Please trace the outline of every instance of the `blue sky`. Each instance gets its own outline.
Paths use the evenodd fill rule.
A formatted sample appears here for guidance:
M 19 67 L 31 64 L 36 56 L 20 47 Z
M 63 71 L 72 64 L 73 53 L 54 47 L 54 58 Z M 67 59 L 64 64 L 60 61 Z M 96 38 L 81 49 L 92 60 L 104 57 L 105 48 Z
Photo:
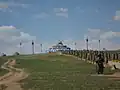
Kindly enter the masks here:
M 120 31 L 120 0 L 69 0 L 71 1 L 65 0 L 0 0 L 0 23 L 1 27 L 4 26 L 12 26 L 14 27 L 21 32 L 27 33 L 32 36 L 34 36 L 37 38 L 38 42 L 52 42 L 58 40 L 68 40 L 68 39 L 76 41 L 77 40 L 84 40 L 85 36 L 88 32 L 88 28 L 93 30 L 92 32 L 99 29 L 104 35 L 105 31 L 107 33 L 110 31 L 114 32 L 112 34 Z M 119 35 L 111 35 L 112 38 L 110 38 L 111 42 L 118 43 L 119 39 Z M 104 39 L 108 40 L 108 37 Z

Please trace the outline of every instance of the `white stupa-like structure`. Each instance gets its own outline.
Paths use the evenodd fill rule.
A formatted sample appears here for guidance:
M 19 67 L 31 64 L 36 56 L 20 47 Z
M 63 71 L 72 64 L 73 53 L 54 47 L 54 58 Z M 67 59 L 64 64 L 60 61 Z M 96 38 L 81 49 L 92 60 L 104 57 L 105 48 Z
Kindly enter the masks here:
M 61 42 L 63 41 L 59 41 L 57 45 L 55 45 L 50 48 L 49 49 L 50 52 L 54 52 L 66 50 L 70 50 L 72 49 L 68 47 Z

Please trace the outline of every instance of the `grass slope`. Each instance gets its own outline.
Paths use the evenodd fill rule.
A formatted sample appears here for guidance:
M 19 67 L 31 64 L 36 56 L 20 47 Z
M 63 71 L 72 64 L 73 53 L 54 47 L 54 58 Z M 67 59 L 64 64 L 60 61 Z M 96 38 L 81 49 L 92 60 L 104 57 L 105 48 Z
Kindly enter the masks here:
M 26 79 L 20 82 L 24 82 L 23 88 L 26 90 L 30 89 L 33 90 L 120 90 L 120 85 L 119 81 L 116 81 L 108 80 L 108 78 L 104 77 L 90 76 L 91 74 L 95 74 L 95 66 L 84 62 L 84 61 L 77 60 L 74 58 L 66 56 L 54 55 L 35 55 L 31 56 L 22 56 L 14 57 L 17 59 L 17 63 L 16 67 L 23 68 L 25 68 L 26 71 L 30 73 L 30 76 Z M 106 74 L 111 72 L 109 71 L 111 70 L 106 69 L 105 72 Z
M 8 59 L 8 57 L 0 57 L 0 76 L 2 76 L 7 73 L 8 73 L 8 71 L 1 68 L 1 64 L 2 66 Z

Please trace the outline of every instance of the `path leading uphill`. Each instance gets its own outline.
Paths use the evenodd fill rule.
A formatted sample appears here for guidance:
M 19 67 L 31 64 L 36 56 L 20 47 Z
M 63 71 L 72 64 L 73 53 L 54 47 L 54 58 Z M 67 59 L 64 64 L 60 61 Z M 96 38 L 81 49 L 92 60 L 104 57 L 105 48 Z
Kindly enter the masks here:
M 16 60 L 12 59 L 10 59 L 2 65 L 1 68 L 10 71 L 8 73 L 1 77 L 0 78 L 0 90 L 22 90 L 21 85 L 20 87 L 20 83 L 17 82 L 23 79 L 27 78 L 28 74 L 25 73 L 23 69 L 14 68 L 13 66 L 16 64 Z M 7 89 L 1 89 L 4 85 L 6 88 Z

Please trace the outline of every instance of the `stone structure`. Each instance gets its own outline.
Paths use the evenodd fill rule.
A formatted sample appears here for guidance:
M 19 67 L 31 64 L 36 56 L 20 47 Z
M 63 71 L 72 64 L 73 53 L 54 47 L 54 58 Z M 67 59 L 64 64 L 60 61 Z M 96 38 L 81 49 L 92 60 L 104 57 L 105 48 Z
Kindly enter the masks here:
M 61 42 L 63 41 L 59 41 L 57 45 L 52 46 L 52 48 L 49 48 L 50 53 L 51 52 L 54 52 L 64 50 L 70 50 L 72 49 L 68 47 Z

